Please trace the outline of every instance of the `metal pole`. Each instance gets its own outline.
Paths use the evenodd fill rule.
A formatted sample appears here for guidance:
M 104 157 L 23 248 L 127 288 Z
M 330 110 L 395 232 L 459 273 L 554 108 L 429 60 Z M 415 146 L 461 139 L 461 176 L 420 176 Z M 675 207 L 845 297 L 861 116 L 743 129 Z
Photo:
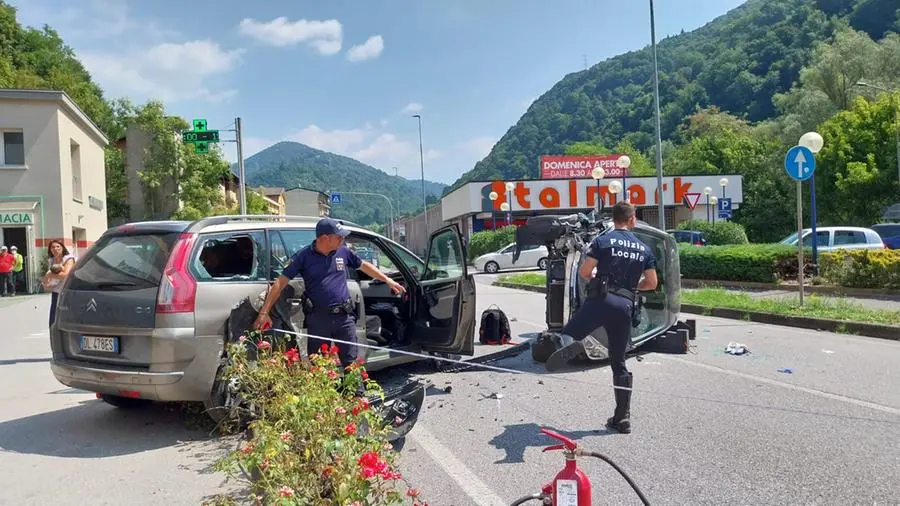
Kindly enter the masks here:
M 596 181 L 596 206 L 598 215 L 600 214 L 601 210 L 601 200 L 600 191 L 601 187 L 599 178 Z
M 899 102 L 895 111 L 895 118 L 896 128 L 895 132 L 896 148 L 897 161 L 898 181 L 898 185 L 900 185 L 900 104 Z M 898 97 L 898 101 L 900 101 L 900 97 Z
M 816 203 L 815 176 L 810 178 L 811 202 L 811 225 L 812 247 L 812 261 L 814 272 L 818 273 L 817 262 L 818 253 L 817 246 L 817 220 Z
M 798 271 L 799 293 L 799 301 L 801 307 L 804 301 L 804 265 L 802 231 L 803 233 L 802 218 L 802 183 L 798 181 L 797 184 L 797 208 L 798 244 Z
M 656 113 L 656 151 L 657 173 L 658 195 L 658 208 L 660 229 L 665 231 L 665 219 L 664 208 L 663 173 L 661 145 L 661 129 L 660 108 L 659 85 L 658 66 L 655 33 L 655 20 L 653 0 L 649 0 L 650 8 L 651 32 L 651 38 L 654 68 L 653 74 L 654 88 L 654 98 Z
M 424 161 L 423 150 L 421 116 L 417 114 L 418 115 L 414 115 L 418 120 L 419 143 L 420 151 L 420 164 L 422 183 L 422 191 L 424 215 L 425 231 L 425 237 L 429 234 L 428 227 L 427 203 L 425 187 L 424 168 Z
M 237 149 L 237 155 L 239 168 L 240 214 L 245 215 L 247 214 L 246 193 L 246 188 L 244 162 L 242 151 L 242 126 L 241 117 L 236 117 L 235 122 L 236 141 Z

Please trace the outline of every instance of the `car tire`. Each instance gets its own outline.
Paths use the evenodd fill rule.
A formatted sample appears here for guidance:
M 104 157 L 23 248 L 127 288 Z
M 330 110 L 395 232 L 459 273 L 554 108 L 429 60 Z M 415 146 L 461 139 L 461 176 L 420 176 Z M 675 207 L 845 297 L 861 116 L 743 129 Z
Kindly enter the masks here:
M 499 264 L 493 261 L 490 261 L 485 264 L 484 268 L 485 272 L 493 274 L 499 271 Z
M 548 266 L 548 260 L 546 257 L 542 258 L 538 261 L 537 265 L 540 270 L 546 270 Z
M 133 409 L 147 406 L 153 403 L 153 400 L 136 398 L 124 397 L 108 394 L 101 394 L 100 399 L 109 404 L 118 408 L 127 409 Z

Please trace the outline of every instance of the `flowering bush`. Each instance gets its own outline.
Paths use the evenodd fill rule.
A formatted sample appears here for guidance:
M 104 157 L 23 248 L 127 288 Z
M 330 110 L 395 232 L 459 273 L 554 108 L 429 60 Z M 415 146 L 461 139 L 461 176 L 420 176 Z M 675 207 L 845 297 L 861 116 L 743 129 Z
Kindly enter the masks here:
M 244 404 L 251 406 L 253 419 L 248 426 L 249 439 L 219 462 L 219 468 L 233 474 L 242 467 L 252 475 L 251 493 L 258 504 L 287 505 L 367 505 L 400 504 L 408 500 L 419 505 L 418 492 L 408 487 L 396 467 L 396 454 L 385 438 L 390 426 L 370 408 L 368 398 L 383 398 L 383 391 L 370 379 L 361 363 L 354 363 L 342 370 L 335 345 L 323 345 L 319 352 L 303 360 L 296 349 L 264 340 L 255 332 L 229 347 L 230 364 L 225 371 L 225 378 L 237 387 Z M 365 397 L 358 395 L 363 387 L 366 393 Z

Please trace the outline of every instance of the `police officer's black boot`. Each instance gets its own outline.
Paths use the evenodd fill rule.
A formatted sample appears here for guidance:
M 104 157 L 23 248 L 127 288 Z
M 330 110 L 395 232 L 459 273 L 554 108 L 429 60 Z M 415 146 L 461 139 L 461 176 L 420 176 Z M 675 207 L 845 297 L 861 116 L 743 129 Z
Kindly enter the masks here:
M 616 406 L 613 417 L 607 420 L 606 427 L 621 433 L 631 433 L 630 414 L 630 403 L 632 391 L 617 388 L 614 390 Z M 614 385 L 618 387 L 623 387 L 632 388 L 633 382 L 633 376 L 631 372 L 622 375 L 614 377 Z

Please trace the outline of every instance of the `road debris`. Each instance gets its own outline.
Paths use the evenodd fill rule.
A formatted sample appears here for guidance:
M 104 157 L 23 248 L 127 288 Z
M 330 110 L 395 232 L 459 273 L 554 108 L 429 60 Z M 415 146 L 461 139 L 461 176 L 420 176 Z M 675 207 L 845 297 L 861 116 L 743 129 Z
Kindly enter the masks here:
M 744 344 L 734 342 L 730 342 L 725 348 L 725 352 L 732 355 L 743 355 L 751 352 L 750 351 L 749 348 Z

